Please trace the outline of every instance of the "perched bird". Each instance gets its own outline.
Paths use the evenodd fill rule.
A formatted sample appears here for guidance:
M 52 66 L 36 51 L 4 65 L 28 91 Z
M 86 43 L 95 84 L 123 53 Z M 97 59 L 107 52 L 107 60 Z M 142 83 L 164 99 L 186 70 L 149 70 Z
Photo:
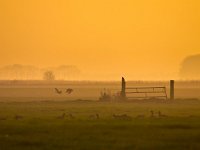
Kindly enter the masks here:
M 71 94 L 73 91 L 73 89 L 69 88 L 67 90 L 66 88 L 66 93 L 69 94 Z
M 56 88 L 55 87 L 55 92 L 58 94 L 62 94 L 62 90 L 60 90 Z

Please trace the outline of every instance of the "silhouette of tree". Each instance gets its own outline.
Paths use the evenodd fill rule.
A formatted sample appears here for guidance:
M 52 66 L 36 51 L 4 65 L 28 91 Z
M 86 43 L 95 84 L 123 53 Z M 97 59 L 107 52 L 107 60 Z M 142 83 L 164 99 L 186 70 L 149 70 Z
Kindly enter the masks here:
M 44 71 L 43 79 L 48 81 L 52 81 L 55 80 L 55 76 L 53 72 L 51 71 L 46 71 L 45 73 Z
M 185 58 L 181 65 L 180 71 L 179 74 L 180 72 L 180 77 L 184 79 L 190 79 L 199 80 L 200 78 L 200 68 L 199 70 L 200 62 L 200 54 L 197 55 L 189 56 Z

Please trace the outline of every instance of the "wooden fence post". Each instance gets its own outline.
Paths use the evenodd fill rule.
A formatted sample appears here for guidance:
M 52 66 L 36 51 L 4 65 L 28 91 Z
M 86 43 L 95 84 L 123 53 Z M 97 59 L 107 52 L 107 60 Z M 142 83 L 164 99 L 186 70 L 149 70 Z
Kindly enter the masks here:
M 174 100 L 174 80 L 170 80 L 170 99 L 173 100 Z
M 121 93 L 121 97 L 123 100 L 126 99 L 126 83 L 124 77 L 122 77 L 122 82 Z

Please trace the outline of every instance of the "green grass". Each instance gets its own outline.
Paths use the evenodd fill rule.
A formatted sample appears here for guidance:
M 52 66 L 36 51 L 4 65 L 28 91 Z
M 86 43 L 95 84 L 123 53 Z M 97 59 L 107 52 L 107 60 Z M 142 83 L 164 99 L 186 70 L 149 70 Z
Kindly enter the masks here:
M 5 118 L 7 120 L 0 120 L 0 150 L 25 150 L 29 149 L 34 150 L 52 150 L 57 149 L 61 150 L 80 149 L 90 150 L 115 149 L 148 149 L 156 150 L 159 149 L 178 149 L 182 150 L 187 149 L 200 149 L 200 101 L 196 100 L 177 100 L 172 102 L 146 101 L 125 102 L 115 103 L 81 101 L 71 102 L 4 102 L 0 103 L 0 119 Z M 132 117 L 132 120 L 117 120 L 112 118 L 112 114 L 126 114 Z M 154 117 L 155 118 L 150 117 L 150 110 L 159 111 L 168 116 L 164 118 Z M 57 119 L 57 117 L 62 115 L 63 112 L 72 114 L 76 117 L 73 119 Z M 88 116 L 95 114 L 97 112 L 100 116 L 100 120 L 90 120 Z M 14 119 L 14 115 L 20 115 L 24 117 L 19 120 Z M 144 118 L 135 118 L 139 115 L 144 115 Z

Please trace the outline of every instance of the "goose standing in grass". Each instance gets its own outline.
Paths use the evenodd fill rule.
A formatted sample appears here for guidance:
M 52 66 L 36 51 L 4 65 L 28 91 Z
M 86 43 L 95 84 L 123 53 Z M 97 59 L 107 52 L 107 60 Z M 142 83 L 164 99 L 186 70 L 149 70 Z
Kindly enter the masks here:
M 167 115 L 162 114 L 161 111 L 158 111 L 158 115 L 160 118 L 167 117 Z
M 115 119 L 124 120 L 131 120 L 132 118 L 126 114 L 119 115 L 113 114 L 113 118 Z
M 14 119 L 18 120 L 23 119 L 23 116 L 19 115 L 16 115 L 15 114 Z
M 57 117 L 57 119 L 64 119 L 66 115 L 64 112 L 62 115 Z
M 3 120 L 1 121 L 6 120 L 7 120 L 7 117 L 1 117 L 0 120 Z
M 136 118 L 138 119 L 145 118 L 145 115 L 137 115 Z
M 94 120 L 98 120 L 99 118 L 99 114 L 94 114 L 96 115 L 91 115 L 90 114 L 89 119 Z
M 152 109 L 150 112 L 151 113 L 150 117 L 153 117 L 151 118 L 155 117 L 154 112 Z
M 75 119 L 75 117 L 70 113 L 66 116 L 70 119 Z

